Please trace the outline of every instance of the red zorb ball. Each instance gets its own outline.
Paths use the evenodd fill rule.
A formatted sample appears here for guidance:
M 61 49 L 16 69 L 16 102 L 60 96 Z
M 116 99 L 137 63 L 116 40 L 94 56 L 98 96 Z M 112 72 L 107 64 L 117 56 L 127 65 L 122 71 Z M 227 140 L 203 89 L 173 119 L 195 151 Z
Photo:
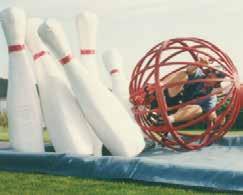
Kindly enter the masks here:
M 159 43 L 146 53 L 137 64 L 132 73 L 129 89 L 130 95 L 130 100 L 133 106 L 132 109 L 137 123 L 149 138 L 163 145 L 173 149 L 180 149 L 195 150 L 208 145 L 223 137 L 232 125 L 236 119 L 240 109 L 240 84 L 237 70 L 229 56 L 216 46 L 210 42 L 197 38 L 176 38 Z M 206 111 L 202 109 L 199 114 L 192 115 L 198 107 L 200 109 L 204 106 L 202 102 L 207 101 L 214 98 L 214 106 Z M 169 101 L 168 98 L 168 91 L 175 88 L 179 93 Z M 176 116 L 179 111 L 182 116 L 183 120 L 171 122 L 169 116 Z M 193 74 L 200 69 L 202 76 L 193 78 Z M 182 110 L 191 105 L 193 108 L 183 114 Z M 206 91 L 200 94 L 195 86 L 201 86 L 199 91 Z M 190 115 L 190 119 L 186 119 L 186 115 Z M 191 87 L 192 91 L 186 90 Z M 184 74 L 185 77 L 178 76 Z

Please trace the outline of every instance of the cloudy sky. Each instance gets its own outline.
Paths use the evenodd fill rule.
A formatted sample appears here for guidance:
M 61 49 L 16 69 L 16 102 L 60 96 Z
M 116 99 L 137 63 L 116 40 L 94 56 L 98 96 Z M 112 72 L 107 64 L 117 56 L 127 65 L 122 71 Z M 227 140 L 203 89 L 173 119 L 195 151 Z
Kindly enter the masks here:
M 0 7 L 1 10 L 9 6 L 14 5 L 24 8 L 29 16 L 37 16 L 45 18 L 51 17 L 55 17 L 62 21 L 67 32 L 74 51 L 78 51 L 73 17 L 81 11 L 87 10 L 95 12 L 99 18 L 98 49 L 98 54 L 97 56 L 101 72 L 104 76 L 104 81 L 109 82 L 101 61 L 101 53 L 107 49 L 115 47 L 119 49 L 124 59 L 124 66 L 128 77 L 137 61 L 142 57 L 145 52 L 155 44 L 165 39 L 184 36 L 193 36 L 206 39 L 214 43 L 224 50 L 233 60 L 239 71 L 241 79 L 243 80 L 243 29 L 242 25 L 243 11 L 243 1 L 239 0 L 230 1 L 226 0 L 182 0 L 101 0 L 44 0 L 40 1 L 32 0 L 0 0 Z M 7 76 L 8 59 L 7 55 L 6 44 L 0 28 L 0 76 Z

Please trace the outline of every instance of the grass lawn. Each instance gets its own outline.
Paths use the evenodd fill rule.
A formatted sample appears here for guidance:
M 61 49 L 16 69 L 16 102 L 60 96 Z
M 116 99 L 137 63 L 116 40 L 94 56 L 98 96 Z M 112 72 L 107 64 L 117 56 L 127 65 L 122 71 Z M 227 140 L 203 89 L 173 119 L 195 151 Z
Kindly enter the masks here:
M 5 172 L 0 172 L 0 194 L 3 195 L 25 194 L 44 195 L 66 194 L 71 195 L 75 194 L 100 195 L 156 195 L 187 195 L 200 194 L 204 195 L 235 194 L 241 194 L 234 192 L 226 192 L 214 191 L 209 189 L 203 188 L 199 188 L 185 187 L 176 185 L 160 184 L 156 184 L 140 182 L 122 181 L 99 180 L 83 179 L 72 177 L 65 177 L 36 174 L 11 173 Z
M 158 195 L 156 194 L 165 195 L 186 195 L 201 194 L 205 195 L 230 194 L 230 195 L 237 194 L 241 194 L 243 193 L 216 191 L 211 189 L 195 187 L 186 187 L 178 185 L 164 184 L 159 184 L 140 182 L 117 180 L 102 180 L 84 179 L 72 177 L 55 176 L 39 174 L 23 173 L 4 172 L 0 172 L 0 194 L 3 195 L 26 194 L 43 195 L 66 194 L 70 195 L 74 194 L 101 195 L 125 195 L 129 194 L 134 195 Z M 8 133 L 6 128 L 0 127 L 0 141 L 8 141 Z M 231 136 L 239 136 L 243 135 L 243 131 L 237 131 L 235 132 L 229 132 L 228 135 Z M 44 134 L 44 138 L 46 142 L 50 142 L 47 132 L 45 130 Z M 200 133 L 200 131 L 193 131 L 196 133 Z
M 4 128 L 0 126 L 0 141 L 8 141 L 9 137 L 8 139 L 8 133 L 7 128 Z M 226 135 L 227 136 L 243 136 L 243 131 L 238 131 L 240 130 L 234 131 L 233 130 L 229 131 Z M 44 131 L 44 138 L 45 142 L 48 142 L 49 144 L 50 140 L 50 139 L 47 131 Z M 200 130 L 194 130 L 190 132 L 194 134 L 199 134 L 203 132 Z M 187 131 L 182 131 L 185 132 L 189 132 Z
M 0 126 L 0 141 L 8 141 L 9 140 L 7 128 L 4 128 Z M 49 142 L 48 143 L 50 142 L 49 136 L 47 131 L 44 131 L 44 138 L 45 142 Z
M 243 131 L 235 130 L 230 130 L 230 132 L 229 130 L 225 136 L 227 137 L 238 136 L 243 136 Z M 200 134 L 203 132 L 200 130 L 194 130 L 190 132 L 193 134 Z M 189 132 L 187 131 L 182 131 L 185 132 Z

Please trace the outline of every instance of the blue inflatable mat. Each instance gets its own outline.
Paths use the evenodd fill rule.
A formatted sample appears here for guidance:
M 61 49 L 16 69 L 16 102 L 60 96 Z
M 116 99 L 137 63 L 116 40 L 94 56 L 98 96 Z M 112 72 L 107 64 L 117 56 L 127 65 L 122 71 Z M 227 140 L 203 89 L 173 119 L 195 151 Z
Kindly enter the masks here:
M 0 143 L 0 170 L 5 171 L 10 171 L 43 173 L 56 175 L 71 176 L 75 176 L 83 178 L 110 179 L 127 179 L 154 182 L 159 182 L 192 186 L 210 187 L 225 190 L 243 191 L 243 137 L 228 137 L 215 144 L 197 151 L 185 152 L 176 152 L 165 148 L 157 147 L 148 150 L 142 153 L 139 157 L 133 158 L 128 158 L 113 156 L 104 156 L 100 157 L 63 154 L 49 152 L 37 154 L 25 153 L 20 153 L 12 151 L 7 143 Z M 51 151 L 52 147 L 48 146 L 47 150 Z

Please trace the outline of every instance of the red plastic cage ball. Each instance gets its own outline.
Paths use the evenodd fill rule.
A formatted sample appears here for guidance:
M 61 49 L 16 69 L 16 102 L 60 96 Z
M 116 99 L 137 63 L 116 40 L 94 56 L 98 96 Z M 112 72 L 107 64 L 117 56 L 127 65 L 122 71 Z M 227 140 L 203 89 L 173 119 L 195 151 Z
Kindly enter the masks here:
M 129 88 L 130 96 L 130 100 L 133 105 L 132 109 L 136 120 L 138 124 L 147 136 L 151 139 L 163 145 L 173 149 L 180 149 L 195 150 L 213 143 L 221 138 L 225 135 L 236 119 L 239 112 L 241 104 L 240 99 L 240 84 L 237 70 L 229 56 L 216 46 L 205 40 L 197 38 L 175 38 L 159 43 L 147 52 L 139 61 L 134 69 L 132 74 Z M 179 101 L 174 105 L 167 105 L 164 94 L 166 89 L 181 86 L 192 83 L 200 83 L 219 82 L 220 86 L 204 96 L 200 96 L 188 101 Z M 176 112 L 184 106 L 197 104 L 198 100 L 203 100 L 211 96 L 217 96 L 217 104 L 213 109 L 196 117 L 191 120 L 178 123 L 170 123 L 168 116 Z M 204 72 L 211 70 L 216 71 L 225 75 L 225 77 L 211 78 L 204 78 L 192 80 L 187 80 L 172 82 L 167 82 L 172 78 L 180 71 L 186 71 L 188 66 L 200 68 Z M 161 125 L 152 123 L 147 117 L 152 113 L 164 121 Z M 214 112 L 218 113 L 215 121 L 209 120 L 209 115 Z M 157 104 L 157 108 L 151 108 L 151 102 L 156 100 Z M 203 63 L 198 58 L 203 59 L 207 59 L 207 63 Z M 204 129 L 201 131 L 192 131 L 195 129 Z

